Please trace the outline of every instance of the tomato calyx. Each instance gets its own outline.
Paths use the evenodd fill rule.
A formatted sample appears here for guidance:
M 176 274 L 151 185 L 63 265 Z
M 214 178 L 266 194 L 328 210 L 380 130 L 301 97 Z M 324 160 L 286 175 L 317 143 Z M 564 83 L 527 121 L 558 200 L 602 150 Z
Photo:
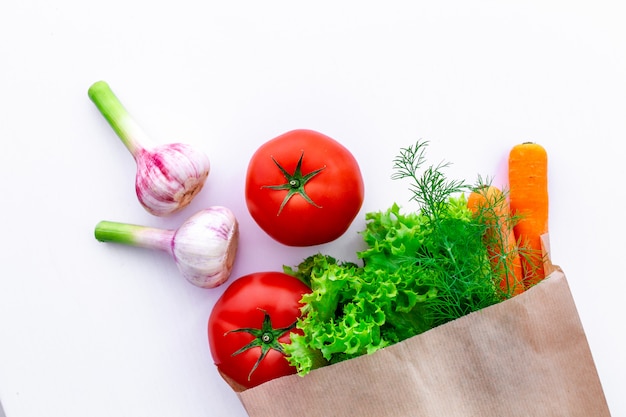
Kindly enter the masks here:
M 298 194 L 310 204 L 316 207 L 320 208 L 322 207 L 317 204 L 307 195 L 304 187 L 307 182 L 327 167 L 324 166 L 305 175 L 303 175 L 301 169 L 304 152 L 304 150 L 299 159 L 293 174 L 290 173 L 280 165 L 280 164 L 272 155 L 272 159 L 287 181 L 285 184 L 264 186 L 261 188 L 268 188 L 274 190 L 288 190 L 288 193 L 282 202 L 277 214 L 279 216 L 287 202 L 295 195 Z
M 245 328 L 230 330 L 224 334 L 244 332 L 251 334 L 254 338 L 253 340 L 235 352 L 230 356 L 235 356 L 244 352 L 254 347 L 261 347 L 261 353 L 252 368 L 248 376 L 249 381 L 252 375 L 266 355 L 272 349 L 276 350 L 281 353 L 285 353 L 279 338 L 290 331 L 295 328 L 297 321 L 286 327 L 274 329 L 272 325 L 271 318 L 267 311 L 260 309 L 264 314 L 264 318 L 261 328 Z

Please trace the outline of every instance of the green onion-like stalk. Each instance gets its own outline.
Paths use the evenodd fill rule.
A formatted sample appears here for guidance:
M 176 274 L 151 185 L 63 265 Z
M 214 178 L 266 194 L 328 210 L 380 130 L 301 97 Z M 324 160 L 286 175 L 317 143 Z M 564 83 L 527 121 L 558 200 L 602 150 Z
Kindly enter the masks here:
M 107 83 L 103 81 L 97 81 L 89 89 L 87 94 L 133 156 L 137 166 L 135 185 L 137 197 L 144 208 L 153 215 L 160 216 L 165 216 L 176 212 L 187 206 L 202 189 L 210 170 L 210 163 L 206 154 L 188 144 L 176 143 L 161 145 L 152 145 L 148 137 L 117 98 Z
M 106 221 L 99 222 L 95 229 L 95 238 L 102 242 L 111 242 L 150 249 L 165 251 L 172 256 L 183 276 L 194 285 L 204 288 L 213 288 L 227 281 L 232 271 L 238 244 L 238 223 L 234 215 L 229 209 L 219 206 L 214 206 L 199 212 L 189 218 L 176 230 L 168 230 L 138 225 Z

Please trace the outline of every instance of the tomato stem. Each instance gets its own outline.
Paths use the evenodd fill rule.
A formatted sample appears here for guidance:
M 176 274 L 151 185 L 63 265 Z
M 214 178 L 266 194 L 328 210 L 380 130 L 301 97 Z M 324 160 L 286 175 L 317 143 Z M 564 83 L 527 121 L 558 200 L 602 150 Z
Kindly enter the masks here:
M 233 353 L 232 356 L 240 354 L 254 347 L 261 347 L 261 353 L 251 370 L 248 376 L 249 381 L 252 375 L 266 355 L 272 349 L 276 350 L 284 354 L 284 350 L 282 345 L 279 341 L 280 337 L 289 332 L 296 326 L 297 321 L 286 327 L 275 329 L 273 328 L 270 315 L 264 309 L 258 309 L 264 313 L 264 318 L 261 328 L 245 328 L 230 330 L 225 334 L 243 332 L 251 334 L 254 338 L 250 342 Z
M 287 182 L 283 184 L 267 186 L 261 187 L 276 190 L 288 190 L 287 194 L 280 206 L 277 215 L 280 215 L 284 207 L 287 203 L 294 195 L 298 194 L 310 204 L 318 208 L 322 208 L 317 204 L 307 195 L 304 187 L 309 180 L 326 168 L 326 165 L 305 175 L 302 175 L 302 163 L 304 152 L 304 150 L 299 159 L 293 174 L 289 173 L 286 169 L 282 167 L 278 161 L 272 156 L 272 160 L 284 176 Z

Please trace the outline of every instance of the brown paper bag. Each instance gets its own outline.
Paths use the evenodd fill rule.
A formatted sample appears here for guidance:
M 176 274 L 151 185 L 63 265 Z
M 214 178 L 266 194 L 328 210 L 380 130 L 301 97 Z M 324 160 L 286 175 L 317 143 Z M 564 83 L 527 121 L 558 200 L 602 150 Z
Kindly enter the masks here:
M 303 377 L 295 375 L 277 379 L 237 394 L 251 417 L 292 417 L 369 416 L 373 417 L 430 416 L 455 417 L 558 416 L 602 417 L 610 415 L 594 362 L 565 275 L 557 268 L 544 281 L 524 293 L 504 302 L 471 314 L 371 354 L 315 370 Z

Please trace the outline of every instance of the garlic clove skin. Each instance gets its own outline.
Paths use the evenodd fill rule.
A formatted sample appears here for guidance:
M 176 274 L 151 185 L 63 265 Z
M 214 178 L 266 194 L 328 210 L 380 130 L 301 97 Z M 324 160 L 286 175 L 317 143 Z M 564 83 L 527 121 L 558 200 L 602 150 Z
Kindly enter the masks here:
M 192 216 L 179 227 L 173 237 L 171 248 L 172 254 L 181 273 L 191 284 L 204 288 L 214 288 L 226 282 L 230 276 L 232 271 L 238 246 L 239 232 L 238 222 L 232 211 L 225 207 L 219 206 L 214 206 L 199 212 Z
M 162 145 L 147 149 L 139 149 L 134 156 L 137 164 L 137 171 L 135 183 L 136 194 L 141 205 L 150 213 L 156 216 L 168 216 L 181 210 L 189 204 L 202 189 L 210 171 L 210 161 L 206 154 L 189 145 L 180 143 Z

